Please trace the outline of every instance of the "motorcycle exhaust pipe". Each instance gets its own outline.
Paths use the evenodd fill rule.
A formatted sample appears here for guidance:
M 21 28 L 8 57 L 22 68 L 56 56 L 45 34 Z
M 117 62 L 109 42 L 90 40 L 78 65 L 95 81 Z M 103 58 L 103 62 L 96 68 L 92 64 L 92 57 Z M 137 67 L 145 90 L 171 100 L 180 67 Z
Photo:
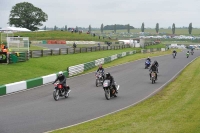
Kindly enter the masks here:
M 119 90 L 119 84 L 117 87 L 117 90 Z

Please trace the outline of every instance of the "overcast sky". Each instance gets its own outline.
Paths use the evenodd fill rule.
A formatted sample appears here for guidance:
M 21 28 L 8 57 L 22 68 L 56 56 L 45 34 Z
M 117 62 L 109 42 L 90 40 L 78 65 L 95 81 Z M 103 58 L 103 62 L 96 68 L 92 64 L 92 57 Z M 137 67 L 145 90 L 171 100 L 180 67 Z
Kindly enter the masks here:
M 192 23 L 193 27 L 200 27 L 200 0 L 26 0 L 25 2 L 31 3 L 35 6 L 42 9 L 48 16 L 47 22 L 44 22 L 42 27 L 46 26 L 49 27 L 54 27 L 55 25 L 58 27 L 62 27 L 66 25 L 69 27 L 87 27 L 91 24 L 91 27 L 100 28 L 102 23 L 105 25 L 120 24 L 124 25 L 129 24 L 139 29 L 144 21 L 145 27 L 155 28 L 157 22 L 161 28 L 162 27 L 166 28 L 170 26 L 175 23 L 176 27 L 189 26 L 189 23 Z M 9 15 L 12 8 L 16 4 L 25 1 L 19 0 L 0 0 L 0 27 L 4 28 L 8 26 Z

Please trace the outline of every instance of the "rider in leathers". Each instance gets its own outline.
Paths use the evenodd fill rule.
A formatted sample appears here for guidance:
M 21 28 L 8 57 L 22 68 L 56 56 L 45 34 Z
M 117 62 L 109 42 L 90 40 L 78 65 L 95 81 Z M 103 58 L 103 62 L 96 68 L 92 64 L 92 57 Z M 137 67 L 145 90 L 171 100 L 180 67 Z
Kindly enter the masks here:
M 151 73 L 154 72 L 155 72 L 156 76 L 156 81 L 157 79 L 157 65 L 156 67 L 155 63 L 153 63 L 150 68 L 149 70 L 150 72 L 149 76 L 150 74 L 150 81 L 151 79 Z
M 96 72 L 97 75 L 98 72 L 102 73 L 102 76 L 104 80 L 105 78 L 105 73 L 104 75 L 105 72 L 103 67 L 101 66 L 103 65 L 99 65 L 99 67 Z
M 159 73 L 158 70 L 159 65 L 157 61 L 155 59 L 154 63 L 157 68 L 157 73 Z
M 174 52 L 176 57 L 177 51 L 176 50 L 173 50 L 173 54 Z
M 110 80 L 110 84 L 112 87 L 116 92 L 117 94 L 118 92 L 116 86 L 116 84 L 114 80 L 113 76 L 110 75 L 110 73 L 106 73 L 106 78 L 104 79 Z
M 57 77 L 53 83 L 53 84 L 57 81 L 59 80 L 59 83 L 63 85 L 63 89 L 64 88 L 66 93 L 69 91 L 70 87 L 66 85 L 66 78 L 62 71 L 59 72 Z

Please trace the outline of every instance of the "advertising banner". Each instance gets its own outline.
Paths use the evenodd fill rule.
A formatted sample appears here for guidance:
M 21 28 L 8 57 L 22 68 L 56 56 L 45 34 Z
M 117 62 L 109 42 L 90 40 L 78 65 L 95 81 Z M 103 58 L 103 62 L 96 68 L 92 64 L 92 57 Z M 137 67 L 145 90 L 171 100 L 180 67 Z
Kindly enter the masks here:
M 0 63 L 7 63 L 7 53 L 5 52 L 0 52 Z

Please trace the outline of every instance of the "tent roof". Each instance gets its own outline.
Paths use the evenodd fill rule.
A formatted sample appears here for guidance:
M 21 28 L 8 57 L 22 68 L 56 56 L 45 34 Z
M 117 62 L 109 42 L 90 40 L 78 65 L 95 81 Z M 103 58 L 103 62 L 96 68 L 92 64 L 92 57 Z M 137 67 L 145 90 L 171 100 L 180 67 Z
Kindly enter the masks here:
M 29 30 L 26 28 L 12 27 L 8 27 L 0 29 L 0 31 L 32 31 L 30 30 Z

